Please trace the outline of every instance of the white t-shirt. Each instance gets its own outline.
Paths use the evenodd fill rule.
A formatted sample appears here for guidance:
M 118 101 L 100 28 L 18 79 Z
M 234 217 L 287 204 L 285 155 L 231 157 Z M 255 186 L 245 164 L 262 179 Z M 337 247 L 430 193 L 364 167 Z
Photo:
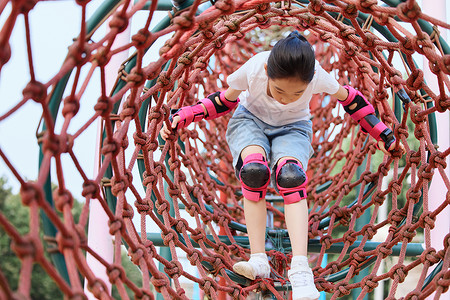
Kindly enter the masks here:
M 281 126 L 301 120 L 310 120 L 310 114 L 309 103 L 313 94 L 323 93 L 334 94 L 339 90 L 339 84 L 336 79 L 324 70 L 316 60 L 315 66 L 315 73 L 313 78 L 299 99 L 286 105 L 281 104 L 267 94 L 268 78 L 264 66 L 268 59 L 270 51 L 266 51 L 257 54 L 251 58 L 235 72 L 228 76 L 227 81 L 229 87 L 238 90 L 245 91 L 239 96 L 241 105 L 267 124 L 274 126 Z

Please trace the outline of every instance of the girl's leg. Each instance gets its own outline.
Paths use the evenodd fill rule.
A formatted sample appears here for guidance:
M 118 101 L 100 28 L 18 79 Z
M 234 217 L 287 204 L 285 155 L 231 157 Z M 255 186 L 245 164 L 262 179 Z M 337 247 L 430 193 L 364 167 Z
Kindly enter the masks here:
M 308 208 L 307 201 L 304 199 L 301 201 L 289 204 L 285 204 L 285 220 L 289 235 L 291 243 L 292 251 L 293 256 L 307 256 L 308 236 Z M 292 159 L 296 161 L 301 165 L 296 158 L 292 157 L 283 157 L 277 161 L 279 162 L 288 159 Z
M 266 203 L 265 199 L 256 202 L 244 198 L 244 214 L 247 228 L 251 251 L 252 254 L 257 253 L 265 253 L 265 236 L 267 212 L 266 207 Z M 243 161 L 249 154 L 258 153 L 262 154 L 265 158 L 266 155 L 264 150 L 261 146 L 252 145 L 243 149 L 241 156 Z
M 313 272 L 309 266 L 307 257 L 308 235 L 308 207 L 306 199 L 302 200 L 285 205 L 285 219 L 291 243 L 293 257 L 291 263 L 291 267 L 288 272 L 288 276 L 292 287 L 292 300 L 300 299 L 305 300 L 310 300 L 317 299 L 320 295 L 314 284 Z M 305 178 L 302 174 L 302 170 L 293 168 L 297 173 L 289 174 L 292 186 L 296 187 L 305 184 Z M 277 177 L 277 181 L 280 176 L 287 176 L 286 173 L 282 174 L 283 168 L 288 164 L 284 164 L 281 168 Z M 284 157 L 278 161 L 283 161 L 287 158 L 297 160 L 292 157 Z M 299 181 L 298 184 L 294 181 Z
M 307 256 L 308 230 L 308 209 L 307 202 L 305 199 L 298 202 L 290 204 L 285 204 L 285 219 L 291 243 L 292 251 L 293 256 Z
M 250 245 L 251 255 L 249 262 L 244 261 L 236 263 L 233 267 L 234 271 L 248 278 L 253 280 L 258 277 L 262 278 L 269 277 L 270 273 L 270 266 L 268 262 L 268 259 L 265 253 L 265 242 L 266 220 L 267 211 L 265 199 L 255 201 L 244 198 L 243 200 L 244 208 L 244 214 L 246 222 L 248 236 Z M 242 152 L 241 155 L 243 162 L 247 156 L 251 154 L 258 153 L 262 154 L 265 158 L 265 152 L 263 148 L 255 145 L 246 147 Z

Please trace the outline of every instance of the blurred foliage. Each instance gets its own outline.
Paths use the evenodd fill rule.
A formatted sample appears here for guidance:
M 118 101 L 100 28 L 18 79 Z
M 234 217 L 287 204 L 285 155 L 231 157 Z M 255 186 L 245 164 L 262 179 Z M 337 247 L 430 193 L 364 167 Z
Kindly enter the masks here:
M 26 235 L 29 231 L 29 208 L 23 205 L 19 194 L 13 194 L 12 189 L 8 187 L 6 178 L 0 177 L 0 212 L 15 228 L 21 235 Z M 17 291 L 21 267 L 21 262 L 14 252 L 11 248 L 11 239 L 5 232 L 3 227 L 0 226 L 0 273 L 7 279 L 9 287 L 12 291 Z M 32 274 L 30 295 L 31 299 L 41 300 L 52 299 L 63 299 L 63 295 L 56 284 L 52 279 L 39 264 L 34 264 Z M 127 256 L 127 252 L 123 248 L 122 253 L 122 263 L 128 278 L 138 286 L 142 286 L 142 276 L 138 268 L 130 260 Z M 74 217 L 74 221 L 78 222 L 84 204 L 76 200 L 73 203 L 72 213 Z M 113 299 L 121 299 L 116 289 L 114 286 L 112 293 Z M 127 288 L 127 292 L 130 298 L 134 299 L 134 293 Z M 47 253 L 44 254 L 50 262 L 51 261 Z M 57 187 L 53 185 L 53 188 Z

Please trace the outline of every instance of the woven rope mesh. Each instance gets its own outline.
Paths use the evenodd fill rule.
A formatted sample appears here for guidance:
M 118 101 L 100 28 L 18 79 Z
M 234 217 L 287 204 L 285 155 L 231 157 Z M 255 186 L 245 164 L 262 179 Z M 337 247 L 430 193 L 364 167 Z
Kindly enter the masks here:
M 231 272 L 233 263 L 249 258 L 239 183 L 235 178 L 231 156 L 225 138 L 226 127 L 231 114 L 211 121 L 201 121 L 175 133 L 166 142 L 157 136 L 164 122 L 168 123 L 169 110 L 194 103 L 208 94 L 226 88 L 226 78 L 251 56 L 270 47 L 285 33 L 295 29 L 301 31 L 314 46 L 317 61 L 342 84 L 349 84 L 360 90 L 375 107 L 381 120 L 391 128 L 407 152 L 395 151 L 390 157 L 377 150 L 375 140 L 364 134 L 333 98 L 326 95 L 315 95 L 311 103 L 314 154 L 308 166 L 309 240 L 310 263 L 313 268 L 316 286 L 331 298 L 348 297 L 358 288 L 360 300 L 381 284 L 385 284 L 384 298 L 395 299 L 403 282 L 414 272 L 416 280 L 407 286 L 403 296 L 409 299 L 421 299 L 435 292 L 437 298 L 449 288 L 449 235 L 442 240 L 439 248 L 432 248 L 430 237 L 436 218 L 449 203 L 449 181 L 445 171 L 450 150 L 435 147 L 436 129 L 435 116 L 449 113 L 450 57 L 436 27 L 448 29 L 449 25 L 423 13 L 416 1 L 378 3 L 374 0 L 358 1 L 341 0 L 331 1 L 282 2 L 218 0 L 213 3 L 199 1 L 176 3 L 161 26 L 150 29 L 150 23 L 160 2 L 105 1 L 96 20 L 86 21 L 86 8 L 90 1 L 76 1 L 82 11 L 81 30 L 68 50 L 67 59 L 50 80 L 41 83 L 34 73 L 33 48 L 28 44 L 29 80 L 21 98 L 2 102 L 9 108 L 0 115 L 0 126 L 16 116 L 27 102 L 36 102 L 41 109 L 36 111 L 42 118 L 36 141 L 41 146 L 38 177 L 27 180 L 6 151 L 0 150 L 1 158 L 19 184 L 22 204 L 30 209 L 29 232 L 22 235 L 0 211 L 0 232 L 9 236 L 12 248 L 22 262 L 17 290 L 12 290 L 4 276 L 0 276 L 0 296 L 7 298 L 30 297 L 31 264 L 39 263 L 69 299 L 86 298 L 83 283 L 97 299 L 112 297 L 105 283 L 86 261 L 87 253 L 104 267 L 106 276 L 122 298 L 153 299 L 158 292 L 166 299 L 192 299 L 192 291 L 185 286 L 198 286 L 201 294 L 213 299 L 244 299 L 255 291 L 269 293 L 276 299 L 287 299 L 289 287 L 286 274 L 290 257 L 290 248 L 283 218 L 283 206 L 273 188 L 269 187 L 268 211 L 272 219 L 267 231 L 267 252 L 271 260 L 273 278 L 250 281 Z M 10 34 L 20 20 L 25 20 L 26 38 L 34 33 L 28 22 L 38 1 L 2 1 L 0 8 L 9 14 L 0 33 L 0 68 L 4 70 L 11 57 Z M 87 233 L 89 208 L 93 202 L 99 203 L 108 220 L 109 233 L 114 240 L 112 261 L 105 260 L 88 245 Z M 98 175 L 93 176 L 81 167 L 82 156 L 73 147 L 87 129 L 95 127 L 102 120 L 100 147 L 93 142 L 83 146 L 93 155 L 99 150 Z M 107 64 L 126 50 L 133 54 L 122 64 L 112 90 L 106 89 Z M 124 45 L 112 45 L 118 35 L 131 24 L 138 13 L 145 13 L 144 21 Z M 441 206 L 429 208 L 429 184 L 438 177 L 444 182 Z M 98 99 L 81 126 L 70 126 L 88 97 Z M 129 279 L 122 265 L 129 258 L 141 270 L 142 283 L 138 285 Z M 428 61 L 439 90 L 433 92 L 425 81 L 418 59 Z M 100 77 L 98 92 L 92 97 L 85 90 L 94 76 Z M 72 194 L 72 177 L 82 177 L 82 194 Z M 70 211 L 75 197 L 84 207 L 77 220 Z M 48 229 L 38 220 L 41 211 L 54 229 Z M 151 46 L 165 37 L 170 37 L 159 50 Z M 76 173 L 65 172 L 65 164 L 71 164 Z M 169 250 L 170 255 L 161 255 L 159 248 Z M 52 192 L 47 189 L 50 181 L 56 187 Z M 127 249 L 127 256 L 121 257 L 122 249 Z M 54 265 L 56 255 L 62 263 Z M 44 255 L 50 248 L 59 250 Z M 57 175 L 50 177 L 52 167 Z M 39 124 L 24 124 L 36 128 Z

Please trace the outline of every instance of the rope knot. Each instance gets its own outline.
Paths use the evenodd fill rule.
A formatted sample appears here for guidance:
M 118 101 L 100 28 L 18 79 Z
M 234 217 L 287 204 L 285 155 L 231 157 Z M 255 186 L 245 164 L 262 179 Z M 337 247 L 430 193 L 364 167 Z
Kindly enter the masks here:
M 77 66 L 82 66 L 86 64 L 90 59 L 91 53 L 89 49 L 88 48 L 88 44 L 78 41 L 75 42 L 75 43 L 70 46 L 69 45 L 69 50 L 68 57 L 72 58 Z
M 421 167 L 419 167 L 418 172 L 419 179 L 422 178 L 422 179 L 430 181 L 433 177 L 434 173 L 434 169 L 432 169 L 430 164 L 428 163 L 423 163 Z
M 114 29 L 117 30 L 117 33 L 121 33 L 121 32 L 125 31 L 128 26 L 128 19 L 125 13 L 121 13 L 123 12 L 121 10 L 120 12 L 115 14 L 109 23 L 110 28 L 114 30 Z
M 166 275 L 158 278 L 157 276 L 153 276 L 151 279 L 151 282 L 153 286 L 154 286 L 156 291 L 160 293 L 161 291 L 161 287 L 163 287 L 170 286 L 170 282 Z
M 391 270 L 392 275 L 391 278 L 395 280 L 397 276 L 399 282 L 401 283 L 402 282 L 405 280 L 408 273 L 408 272 L 403 264 L 396 264 Z
M 25 184 L 21 185 L 20 191 L 20 195 L 22 200 L 22 204 L 25 206 L 29 206 L 34 202 L 41 203 L 45 200 L 44 199 L 42 188 L 35 183 L 33 182 L 26 182 Z
M 32 236 L 28 234 L 24 236 L 19 239 L 13 239 L 11 243 L 11 251 L 12 249 L 21 260 L 22 260 L 27 257 L 32 257 L 34 261 L 38 250 L 37 245 L 34 240 Z
M 376 275 L 372 274 L 369 274 L 363 278 L 361 282 L 363 287 L 368 287 L 368 292 L 370 293 L 379 285 L 377 281 L 376 280 Z
M 232 20 L 231 20 L 224 22 L 224 26 L 228 28 L 228 30 L 230 33 L 234 33 L 238 32 L 240 28 L 238 20 L 234 20 L 236 19 Z
M 440 68 L 443 72 L 449 75 L 450 75 L 450 54 L 445 54 L 439 62 Z
M 340 11 L 342 11 L 342 15 L 346 18 L 352 19 L 357 17 L 358 15 L 358 10 L 356 5 L 352 3 L 348 3 L 343 10 Z
M 397 209 L 393 209 L 389 212 L 388 216 L 388 220 L 389 218 L 390 222 L 393 226 L 397 226 L 400 222 L 402 222 L 405 216 L 405 215 L 401 210 Z
M 325 10 L 324 5 L 321 0 L 311 0 L 308 6 L 308 9 L 312 14 L 317 16 L 323 14 Z
M 362 230 L 361 230 L 364 236 L 367 236 L 369 240 L 373 239 L 377 232 L 376 228 L 373 225 L 369 224 L 365 224 L 367 225 L 363 226 Z
M 422 194 L 420 190 L 417 191 L 416 192 L 414 187 L 412 187 L 407 191 L 406 195 L 407 199 L 409 199 L 413 201 L 413 203 L 418 203 Z
M 400 46 L 401 52 L 407 55 L 411 55 L 415 53 L 414 46 L 414 41 L 409 38 L 410 37 L 404 37 L 406 38 L 402 39 L 399 46 Z
M 47 90 L 45 86 L 45 85 L 40 82 L 33 80 L 27 84 L 22 93 L 25 99 L 31 99 L 38 103 L 43 104 L 45 104 L 47 96 Z
M 190 66 L 193 62 L 193 61 L 191 57 L 192 54 L 189 52 L 185 52 L 177 59 L 178 64 L 181 64 L 185 66 Z M 185 81 L 181 79 L 180 81 L 179 79 L 179 83 L 184 90 L 189 90 L 189 88 L 187 85 L 191 84 L 188 82 L 189 83 L 183 82 Z
M 169 275 L 172 278 L 177 275 L 181 275 L 183 271 L 183 268 L 180 262 L 178 261 L 170 261 L 169 263 L 168 261 L 168 266 L 166 266 L 165 265 L 164 270 L 168 276 Z
M 55 189 L 53 193 L 53 197 L 55 202 L 55 206 L 59 211 L 63 212 L 65 206 L 68 205 L 69 208 L 72 208 L 73 204 L 73 197 L 71 193 L 67 189 L 59 187 Z
M 402 187 L 401 186 L 398 182 L 397 180 L 392 180 L 389 184 L 388 186 L 389 190 L 393 193 L 395 192 L 396 195 L 400 195 Z
M 134 143 L 136 146 L 140 146 L 141 150 L 143 147 L 144 149 L 146 144 L 148 139 L 149 139 L 149 135 L 147 133 L 140 131 L 136 131 L 133 135 Z
M 69 249 L 71 250 L 79 247 L 78 243 L 77 242 L 77 235 L 70 236 L 66 236 L 60 231 L 58 231 L 55 239 L 57 243 L 58 247 L 58 250 L 63 254 L 65 249 Z
M 269 11 L 271 7 L 272 6 L 268 3 L 260 3 L 262 4 L 258 4 L 255 8 L 256 12 L 260 14 L 263 14 Z
M 127 177 L 128 176 L 122 176 L 118 175 L 120 176 L 113 176 L 111 179 L 111 191 L 113 195 L 117 197 L 118 196 L 120 192 L 125 193 L 130 183 Z
M 136 265 L 140 265 L 140 262 L 141 258 L 145 258 L 146 256 L 146 251 L 143 245 L 136 245 L 138 246 L 134 249 L 131 248 L 133 247 L 129 247 L 128 253 L 132 262 Z
M 425 265 L 425 263 L 429 263 L 430 266 L 435 264 L 439 262 L 441 258 L 439 256 L 434 248 L 428 248 L 424 250 L 425 251 L 421 254 L 420 258 L 423 265 Z
M 349 26 L 345 26 L 339 30 L 338 35 L 341 38 L 346 40 L 350 40 L 350 36 L 355 34 L 356 33 L 355 29 Z M 356 47 L 350 47 L 350 48 L 345 50 L 349 52 L 351 53 L 347 53 L 348 55 L 353 56 L 358 52 Z M 350 45 L 353 46 L 355 45 Z
M 70 95 L 64 99 L 64 105 L 62 111 L 62 115 L 66 118 L 69 114 L 71 117 L 76 115 L 79 110 L 80 105 L 79 100 L 75 95 Z
M 435 226 L 436 217 L 430 212 L 428 211 L 422 213 L 419 219 L 421 225 L 420 226 L 424 228 L 433 229 Z
M 235 2 L 232 0 L 218 0 L 214 5 L 216 8 L 222 12 L 222 14 L 231 14 L 235 12 Z
M 117 218 L 114 220 L 110 220 L 108 221 L 109 229 L 109 233 L 112 235 L 114 235 L 120 231 L 123 227 L 123 222 L 122 218 Z
M 153 208 L 153 202 L 143 202 L 136 200 L 134 203 L 135 206 L 139 214 L 146 214 L 150 212 Z
M 329 249 L 331 247 L 332 243 L 332 237 L 328 235 L 326 235 L 320 238 L 320 243 L 326 248 L 324 249 Z
M 122 213 L 122 217 L 125 218 L 127 218 L 132 219 L 134 215 L 134 211 L 132 206 L 130 204 L 126 203 L 124 206 Z
M 351 292 L 352 291 L 348 288 L 348 284 L 344 282 L 341 282 L 336 285 L 336 289 L 339 298 L 340 297 L 341 297 L 349 295 Z
M 437 168 L 439 168 L 446 169 L 447 165 L 446 161 L 446 157 L 443 153 L 439 151 L 436 151 L 430 155 L 429 159 L 430 167 L 434 169 Z
M 136 34 L 132 36 L 132 41 L 137 49 L 142 49 L 142 50 L 149 47 L 153 42 L 155 38 L 150 31 L 146 28 L 141 28 Z
M 94 107 L 94 109 L 97 113 L 98 114 L 104 118 L 107 118 L 111 112 L 112 112 L 114 103 L 112 101 L 110 97 L 102 96 L 97 100 L 97 102 Z
M 409 242 L 413 241 L 412 240 L 416 235 L 416 231 L 412 225 L 405 225 L 404 231 L 402 233 L 403 237 Z
M 11 48 L 9 43 L 3 43 L 1 48 L 0 46 L 0 67 L 2 67 L 4 65 L 10 60 L 11 56 Z
M 418 36 L 414 37 L 415 44 L 414 42 L 414 49 L 420 54 L 425 56 L 425 49 L 427 49 L 430 51 L 434 51 L 433 48 L 434 47 L 432 42 L 428 34 L 422 34 L 419 38 Z
M 139 111 L 139 104 L 131 98 L 131 95 L 129 95 L 127 101 L 124 102 L 122 110 L 120 113 L 120 120 L 123 121 L 127 118 L 134 119 L 136 118 L 137 114 Z
M 378 2 L 377 0 L 359 0 L 361 1 L 356 1 L 356 5 L 358 10 L 365 13 L 371 13 L 375 10 L 372 6 L 376 6 Z
M 113 139 L 106 138 L 103 143 L 102 149 L 101 151 L 104 156 L 111 155 L 115 158 L 118 154 L 120 150 L 120 144 L 117 140 L 113 138 Z
M 399 4 L 397 7 L 397 16 L 403 21 L 411 23 L 417 20 L 421 15 L 421 11 L 420 7 L 416 1 L 407 1 L 409 2 L 404 2 Z
M 155 184 L 156 186 L 157 178 L 157 173 L 151 171 L 151 170 L 147 170 L 143 172 L 143 185 L 146 187 L 151 189 Z
M 435 102 L 437 111 L 440 113 L 443 113 L 450 109 L 450 104 L 450 97 L 449 97 L 445 95 L 440 95 L 440 98 Z
M 385 199 L 385 197 L 382 193 L 382 192 L 377 191 L 372 198 L 375 204 L 380 205 L 382 205 L 384 203 Z
M 141 70 L 135 67 L 131 70 L 131 71 L 126 77 L 125 81 L 133 84 L 133 86 L 140 86 L 145 82 L 146 78 Z
M 171 79 L 167 72 L 166 71 L 162 71 L 158 77 L 157 82 L 159 84 L 164 88 L 168 88 L 171 83 Z
M 110 282 L 114 284 L 115 284 L 118 279 L 119 279 L 123 282 L 127 279 L 126 276 L 124 268 L 119 264 L 112 264 L 107 267 L 107 271 L 109 279 Z
M 99 189 L 100 191 L 100 189 L 98 184 L 91 180 L 88 180 L 83 183 L 82 196 L 88 198 L 92 199 L 93 198 L 98 198 L 100 195 Z
M 174 24 L 180 27 L 180 29 L 186 31 L 192 28 L 194 25 L 195 24 L 194 19 L 190 12 L 186 11 L 184 12 L 183 12 L 178 16 L 173 19 L 173 24 Z
M 378 252 L 382 254 L 382 257 L 383 259 L 387 257 L 392 254 L 392 249 L 388 247 L 388 243 L 387 242 L 383 242 L 376 247 Z
M 110 60 L 112 55 L 111 54 L 106 48 L 107 47 L 102 47 L 98 49 L 94 56 L 93 60 L 96 61 L 98 66 L 100 67 L 104 67 L 108 64 Z

